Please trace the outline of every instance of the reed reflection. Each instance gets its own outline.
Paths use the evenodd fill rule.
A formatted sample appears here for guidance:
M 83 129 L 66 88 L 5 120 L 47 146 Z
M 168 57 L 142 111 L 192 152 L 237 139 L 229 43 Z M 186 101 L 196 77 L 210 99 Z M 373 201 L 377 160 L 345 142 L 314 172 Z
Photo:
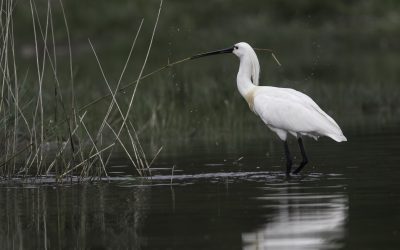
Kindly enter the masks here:
M 51 186 L 22 188 L 18 187 L 9 188 L 5 187 L 0 189 L 0 249 L 84 249 L 88 248 L 111 249 L 127 249 L 131 248 L 138 249 L 143 245 L 144 238 L 140 237 L 147 210 L 149 194 L 149 189 L 142 187 L 137 187 L 129 191 L 119 192 L 117 187 L 112 187 L 105 185 L 93 185 L 89 184 L 66 187 L 55 187 Z

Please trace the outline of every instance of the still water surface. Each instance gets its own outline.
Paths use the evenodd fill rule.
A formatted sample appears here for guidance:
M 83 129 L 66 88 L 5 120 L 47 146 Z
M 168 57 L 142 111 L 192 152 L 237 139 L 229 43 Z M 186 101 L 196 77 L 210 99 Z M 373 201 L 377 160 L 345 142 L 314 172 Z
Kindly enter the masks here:
M 381 129 L 347 134 L 350 142 L 339 145 L 325 138 L 317 143 L 307 140 L 306 144 L 311 161 L 302 175 L 287 179 L 284 174 L 284 164 L 279 142 L 275 141 L 266 146 L 252 139 L 236 145 L 229 145 L 230 150 L 224 152 L 225 145 L 203 147 L 192 145 L 193 150 L 188 153 L 183 152 L 180 156 L 172 155 L 158 159 L 151 180 L 131 178 L 122 160 L 109 170 L 115 175 L 110 182 L 56 185 L 50 183 L 45 185 L 27 184 L 2 184 L 0 191 L 0 249 L 7 249 L 309 249 L 399 249 L 400 245 L 400 142 L 400 131 L 396 129 Z M 172 175 L 171 165 L 175 165 Z

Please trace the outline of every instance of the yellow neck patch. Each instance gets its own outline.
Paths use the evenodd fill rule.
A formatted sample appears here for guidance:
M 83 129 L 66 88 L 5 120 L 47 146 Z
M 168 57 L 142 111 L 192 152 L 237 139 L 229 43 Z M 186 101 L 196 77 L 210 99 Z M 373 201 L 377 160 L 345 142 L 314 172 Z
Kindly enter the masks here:
M 250 109 L 254 112 L 254 100 L 256 89 L 257 88 L 254 88 L 249 91 L 249 92 L 244 95 L 244 97 L 248 104 Z

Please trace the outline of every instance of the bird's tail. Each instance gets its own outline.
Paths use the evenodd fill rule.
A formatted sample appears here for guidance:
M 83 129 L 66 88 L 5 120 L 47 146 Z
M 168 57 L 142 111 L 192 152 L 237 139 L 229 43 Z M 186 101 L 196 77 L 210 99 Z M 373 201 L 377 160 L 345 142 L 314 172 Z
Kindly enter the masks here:
M 338 142 L 348 141 L 347 140 L 347 138 L 342 134 L 327 134 L 327 136 Z

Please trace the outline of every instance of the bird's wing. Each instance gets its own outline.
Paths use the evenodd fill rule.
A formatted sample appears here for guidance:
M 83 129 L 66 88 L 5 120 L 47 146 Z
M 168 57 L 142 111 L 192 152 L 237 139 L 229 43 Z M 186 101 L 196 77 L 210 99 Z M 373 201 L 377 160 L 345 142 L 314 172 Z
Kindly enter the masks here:
M 310 97 L 303 94 L 304 96 L 293 94 L 293 92 L 286 89 L 274 88 L 269 88 L 257 93 L 254 98 L 254 110 L 266 124 L 275 128 L 279 128 L 291 132 L 298 133 L 324 135 L 335 133 L 342 133 L 336 123 L 332 123 L 332 119 L 315 104 Z
M 333 125 L 339 128 L 338 124 L 335 122 L 333 118 L 332 118 L 321 109 L 318 104 L 313 101 L 310 97 L 303 93 L 293 89 L 289 88 L 281 88 L 281 91 L 285 91 L 288 94 L 292 96 L 292 98 L 294 98 L 303 103 L 312 107 L 321 114 L 329 120 L 332 124 Z

